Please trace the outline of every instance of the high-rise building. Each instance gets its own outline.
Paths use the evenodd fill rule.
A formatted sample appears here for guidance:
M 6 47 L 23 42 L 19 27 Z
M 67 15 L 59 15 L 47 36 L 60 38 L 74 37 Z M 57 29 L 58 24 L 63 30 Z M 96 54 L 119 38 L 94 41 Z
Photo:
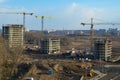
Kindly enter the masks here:
M 61 52 L 60 51 L 60 39 L 52 39 L 48 38 L 50 39 L 45 39 L 41 40 L 41 48 L 42 52 L 48 54 L 53 54 Z
M 10 24 L 6 25 L 3 25 L 2 33 L 3 37 L 6 41 L 10 49 L 11 48 L 18 47 L 22 47 L 23 45 L 24 40 L 23 39 L 24 30 L 23 25 L 13 25 L 15 24 L 9 25 Z
M 98 38 L 94 40 L 94 53 L 95 59 L 97 59 L 107 61 L 111 58 L 112 48 L 112 41 L 107 39 L 101 38 L 102 39 Z

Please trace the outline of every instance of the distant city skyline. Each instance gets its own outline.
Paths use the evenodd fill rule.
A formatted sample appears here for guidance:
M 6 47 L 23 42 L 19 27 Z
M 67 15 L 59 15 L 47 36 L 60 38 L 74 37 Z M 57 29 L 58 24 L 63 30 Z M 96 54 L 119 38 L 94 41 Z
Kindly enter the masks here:
M 62 29 L 69 30 L 85 30 L 85 29 L 89 30 L 90 28 L 90 26 L 83 27 L 80 23 L 82 22 L 86 22 L 88 23 L 90 22 L 90 18 L 94 18 L 94 21 L 97 22 L 103 23 L 107 22 L 120 23 L 120 14 L 119 16 L 120 11 L 119 9 L 120 7 L 119 2 L 120 4 L 120 0 L 0 0 L 0 12 L 33 12 L 34 14 L 33 16 L 27 15 L 26 18 L 26 28 L 30 29 L 31 30 L 41 30 L 41 19 L 36 19 L 35 17 L 36 15 L 45 16 L 56 16 L 56 18 L 50 19 L 44 19 L 44 30 L 64 30 Z M 0 14 L 0 29 L 2 29 L 2 24 L 22 24 L 23 21 L 22 17 L 24 16 L 20 15 L 4 14 Z M 106 25 L 108 26 L 103 25 L 99 25 L 99 26 L 95 25 L 94 28 L 95 29 L 101 29 L 118 28 L 120 31 L 120 25 L 114 25 L 116 26 L 110 25 Z

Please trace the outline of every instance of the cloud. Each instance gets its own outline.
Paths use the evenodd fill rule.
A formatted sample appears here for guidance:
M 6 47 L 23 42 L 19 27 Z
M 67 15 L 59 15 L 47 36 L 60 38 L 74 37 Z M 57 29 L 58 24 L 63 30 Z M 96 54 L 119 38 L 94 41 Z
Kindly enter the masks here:
M 75 13 L 78 8 L 78 4 L 74 2 L 75 3 L 73 3 L 66 8 L 65 7 L 65 12 L 67 15 L 71 15 Z
M 74 2 L 68 7 L 67 8 L 65 11 L 66 11 L 66 15 L 69 15 L 79 17 L 89 18 L 94 17 L 99 17 L 97 16 L 99 12 L 100 13 L 104 12 L 103 11 L 102 9 L 92 7 L 81 5 L 77 3 Z
M 76 4 L 75 2 L 71 4 L 67 9 L 68 12 L 71 13 L 75 11 L 76 8 L 77 10 L 78 4 Z
M 0 3 L 4 2 L 6 0 L 0 0 Z
M 54 8 L 52 12 L 51 9 L 49 9 L 41 10 L 41 12 L 37 12 L 40 10 L 34 11 L 28 10 L 27 8 L 23 7 L 17 7 L 5 6 L 2 8 L 0 8 L 1 11 L 4 12 L 23 12 L 21 11 L 30 12 L 35 12 L 35 14 L 38 14 L 43 13 L 43 15 L 55 15 L 59 17 L 60 18 L 48 20 L 48 23 L 46 18 L 45 21 L 46 21 L 45 24 L 46 22 L 45 26 L 48 26 L 51 28 L 50 29 L 56 28 L 57 29 L 62 29 L 64 27 L 66 29 L 80 29 L 80 23 L 83 21 L 89 20 L 91 17 L 95 17 L 99 14 L 98 13 L 102 12 L 102 9 L 95 8 L 79 4 L 79 3 L 74 2 L 64 7 L 57 9 L 59 8 L 55 8 L 55 11 Z M 7 24 L 10 23 L 16 23 L 17 16 L 18 18 L 18 23 L 22 23 L 22 15 L 3 15 L 4 17 L 3 16 L 0 20 L 1 21 L 3 22 L 0 22 L 1 23 Z M 42 25 L 40 23 L 38 24 L 37 25 L 35 21 L 40 21 L 33 18 L 29 16 L 28 17 L 26 16 L 28 20 L 26 20 L 26 25 L 27 25 L 32 28 L 34 29 L 36 28 L 37 30 L 37 27 L 34 28 L 34 27 L 31 26 L 36 26 Z M 54 27 L 51 27 L 48 25 L 52 25 Z M 0 0 L 0 1 L 4 1 L 5 0 Z M 27 23 L 27 21 L 29 22 L 31 23 Z M 49 11 L 50 13 L 47 12 Z M 9 19 L 7 19 L 8 18 L 9 16 Z M 20 16 L 20 18 L 18 17 Z M 7 20 L 6 22 L 6 18 Z M 47 28 L 48 30 L 48 27 Z
M 82 8 L 81 9 L 81 16 L 83 16 L 85 18 L 95 18 L 99 17 L 98 14 L 102 12 L 102 10 L 95 8 L 84 7 Z
M 92 7 L 84 5 L 82 5 L 78 3 L 72 2 L 74 3 L 72 3 L 64 9 L 64 12 L 62 11 L 61 10 L 62 14 L 61 14 L 63 17 L 63 21 L 61 23 L 65 22 L 64 23 L 66 24 L 62 25 L 66 27 L 63 27 L 69 29 L 70 25 L 72 29 L 80 29 L 80 25 L 81 27 L 80 23 L 83 22 L 89 21 L 90 23 L 90 18 L 99 18 L 101 13 L 103 13 L 104 10 L 100 8 Z
M 68 5 L 66 5 L 62 7 L 56 7 L 52 9 L 50 8 L 40 9 L 42 10 L 34 8 L 33 9 L 29 9 L 25 7 L 20 7 L 14 6 L 14 7 L 7 5 L 9 6 L 5 6 L 0 8 L 1 12 L 24 12 L 22 11 L 27 12 L 34 12 L 36 16 L 37 15 L 49 15 L 47 16 L 53 15 L 58 17 L 59 18 L 51 19 L 45 19 L 44 22 L 45 28 L 43 29 L 63 29 L 64 26 L 64 29 L 86 29 L 86 27 L 81 27 L 80 23 L 83 22 L 90 22 L 90 18 L 92 17 L 94 18 L 101 19 L 101 18 L 105 20 L 107 17 L 109 20 L 111 16 L 112 17 L 116 17 L 114 16 L 118 17 L 119 15 L 118 9 L 115 13 L 115 11 L 110 9 L 110 10 L 103 8 L 105 9 L 101 8 L 88 6 L 78 3 L 74 2 Z M 4 16 L 2 13 L 0 20 L 0 25 L 3 24 L 14 23 L 12 24 L 17 23 L 22 23 L 23 17 L 22 15 L 8 15 L 4 14 Z M 36 19 L 33 14 L 33 16 L 26 16 L 26 26 L 30 28 L 31 29 L 36 29 L 40 30 L 41 29 L 40 27 L 41 23 L 40 20 L 42 19 Z M 88 26 L 87 28 L 89 28 Z M 3 0 L 0 0 L 1 1 Z M 114 18 L 111 18 L 112 19 Z

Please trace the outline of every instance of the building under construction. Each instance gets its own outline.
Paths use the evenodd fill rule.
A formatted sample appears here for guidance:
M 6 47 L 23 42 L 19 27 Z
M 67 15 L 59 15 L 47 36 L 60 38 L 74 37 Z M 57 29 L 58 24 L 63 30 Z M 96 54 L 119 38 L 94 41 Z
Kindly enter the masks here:
M 107 39 L 101 38 L 103 39 L 99 38 L 97 39 L 95 39 L 94 42 L 94 53 L 95 59 L 97 59 L 107 61 L 111 58 L 112 48 L 112 41 Z
M 61 53 L 60 52 L 60 39 L 53 39 L 50 38 L 46 39 L 42 39 L 41 42 L 41 49 L 42 53 L 51 54 Z
M 23 45 L 23 40 L 24 42 L 23 37 L 24 30 L 23 25 L 17 25 L 11 24 L 13 25 L 7 24 L 9 25 L 3 25 L 2 33 L 3 37 L 6 41 L 8 44 L 9 48 L 20 47 L 24 46 Z

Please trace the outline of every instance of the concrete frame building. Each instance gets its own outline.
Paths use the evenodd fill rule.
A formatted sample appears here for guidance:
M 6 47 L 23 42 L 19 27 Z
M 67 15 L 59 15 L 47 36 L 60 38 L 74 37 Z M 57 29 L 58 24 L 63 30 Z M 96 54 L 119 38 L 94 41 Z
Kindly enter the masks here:
M 43 53 L 48 54 L 53 54 L 60 53 L 60 39 L 52 39 L 48 38 L 50 39 L 42 39 L 41 42 L 41 49 Z
M 23 37 L 24 33 L 24 29 L 23 25 L 7 24 L 9 25 L 3 25 L 2 29 L 3 27 L 2 31 L 2 35 L 4 39 L 5 39 L 8 44 L 9 48 L 19 47 L 23 47 L 24 39 L 23 40 L 24 36 Z
M 112 48 L 112 41 L 107 39 L 103 39 L 97 38 L 99 39 L 95 39 L 94 42 L 94 53 L 95 59 L 97 59 L 107 61 L 111 58 Z

